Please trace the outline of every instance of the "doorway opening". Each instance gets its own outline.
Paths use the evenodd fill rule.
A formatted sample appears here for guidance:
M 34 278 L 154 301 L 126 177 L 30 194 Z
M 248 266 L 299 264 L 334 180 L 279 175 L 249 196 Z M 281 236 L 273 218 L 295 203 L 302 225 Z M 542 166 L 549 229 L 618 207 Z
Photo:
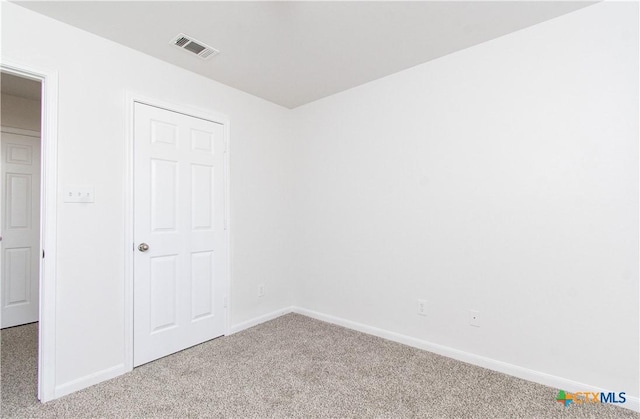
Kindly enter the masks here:
M 41 130 L 42 82 L 2 71 L 0 75 L 1 112 L 0 117 L 0 284 L 0 326 L 2 330 L 2 401 L 4 405 L 10 404 L 12 397 L 37 397 L 34 384 L 38 379 L 38 327 L 40 302 L 41 220 Z
M 0 69 L 1 114 L 0 121 L 0 247 L 0 311 L 2 370 L 2 388 L 15 390 L 2 392 L 3 406 L 6 398 L 24 393 L 43 402 L 55 398 L 55 295 L 56 281 L 55 268 L 57 165 L 57 73 L 34 70 L 3 60 Z

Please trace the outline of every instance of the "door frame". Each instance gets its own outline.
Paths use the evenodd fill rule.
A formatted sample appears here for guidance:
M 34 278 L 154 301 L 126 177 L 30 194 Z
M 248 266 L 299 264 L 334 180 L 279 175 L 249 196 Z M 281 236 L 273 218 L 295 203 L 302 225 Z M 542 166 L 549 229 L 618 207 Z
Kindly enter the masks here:
M 37 397 L 44 403 L 55 398 L 55 378 L 56 298 L 57 276 L 57 187 L 58 107 L 58 72 L 50 70 L 36 69 L 1 57 L 0 69 L 4 72 L 17 76 L 41 82 L 41 123 L 40 136 L 41 140 L 40 233 L 40 255 L 46 248 L 46 258 L 40 258 L 39 287 L 39 320 Z
M 125 195 L 125 285 L 124 300 L 125 308 L 124 319 L 125 325 L 124 348 L 125 370 L 132 371 L 134 363 L 134 353 L 133 349 L 134 341 L 134 254 L 135 250 L 134 233 L 134 136 L 135 121 L 134 104 L 138 103 L 202 119 L 223 125 L 223 141 L 225 145 L 224 158 L 223 178 L 224 192 L 224 240 L 227 247 L 226 258 L 226 276 L 223 280 L 225 290 L 224 301 L 224 335 L 230 335 L 230 304 L 231 281 L 230 201 L 230 124 L 229 119 L 226 115 L 211 110 L 195 108 L 187 105 L 179 105 L 147 97 L 127 90 L 126 94 L 125 153 L 125 183 L 124 187 Z

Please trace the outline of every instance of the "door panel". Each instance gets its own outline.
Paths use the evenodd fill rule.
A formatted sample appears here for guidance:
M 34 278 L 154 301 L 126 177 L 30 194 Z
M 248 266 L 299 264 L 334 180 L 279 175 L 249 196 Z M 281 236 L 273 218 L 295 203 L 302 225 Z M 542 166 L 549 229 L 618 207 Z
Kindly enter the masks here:
M 151 258 L 150 291 L 150 304 L 151 314 L 150 331 L 153 333 L 171 327 L 176 326 L 178 322 L 176 317 L 177 311 L 177 289 L 178 285 L 177 274 L 177 255 L 169 255 L 167 256 L 157 257 Z
M 26 304 L 30 299 L 30 288 L 29 286 L 31 274 L 30 264 L 31 258 L 31 248 L 14 248 L 5 250 L 5 260 L 4 260 L 6 284 L 5 293 L 5 307 Z
M 137 103 L 134 109 L 134 236 L 135 240 L 134 275 L 134 365 L 136 366 L 222 335 L 224 331 L 224 307 L 227 252 L 224 231 L 224 186 L 223 182 L 224 148 L 223 126 L 217 123 Z M 137 248 L 140 243 L 148 243 L 149 249 L 143 252 Z
M 208 230 L 212 229 L 212 218 L 214 217 L 213 206 L 213 171 L 212 167 L 200 165 L 191 165 L 192 191 L 191 195 L 192 223 L 193 230 Z
M 163 160 L 151 159 L 151 209 L 152 231 L 156 232 L 165 231 L 175 231 L 177 224 L 176 220 L 177 206 L 177 162 Z
M 213 252 L 198 252 L 191 255 L 192 277 L 192 320 L 200 319 L 212 315 L 214 311 L 213 302 L 214 299 L 212 282 L 210 279 L 214 277 L 214 271 L 213 267 L 214 261 Z
M 1 136 L 2 178 L 0 182 L 2 186 L 1 198 L 2 238 L 2 277 L 1 292 L 2 328 L 34 322 L 38 320 L 39 301 L 38 296 L 39 289 L 40 219 L 40 139 L 24 135 L 2 132 Z

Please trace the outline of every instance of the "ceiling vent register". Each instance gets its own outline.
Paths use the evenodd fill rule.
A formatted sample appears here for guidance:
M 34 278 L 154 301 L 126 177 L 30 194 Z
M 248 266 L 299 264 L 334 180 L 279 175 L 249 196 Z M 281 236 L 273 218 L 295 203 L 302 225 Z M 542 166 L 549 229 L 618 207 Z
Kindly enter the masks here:
M 178 48 L 183 49 L 192 53 L 196 55 L 202 59 L 207 59 L 213 57 L 221 52 L 185 34 L 181 33 L 174 37 L 171 43 Z

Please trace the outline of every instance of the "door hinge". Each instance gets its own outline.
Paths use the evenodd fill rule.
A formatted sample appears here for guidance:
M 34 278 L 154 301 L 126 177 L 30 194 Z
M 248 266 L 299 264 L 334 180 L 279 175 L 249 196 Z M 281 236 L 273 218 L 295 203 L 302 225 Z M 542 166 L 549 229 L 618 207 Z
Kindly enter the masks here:
M 43 248 L 42 253 L 42 257 L 44 260 L 45 256 L 45 251 Z
M 227 308 L 227 297 L 225 296 L 223 300 L 223 307 L 226 308 Z

